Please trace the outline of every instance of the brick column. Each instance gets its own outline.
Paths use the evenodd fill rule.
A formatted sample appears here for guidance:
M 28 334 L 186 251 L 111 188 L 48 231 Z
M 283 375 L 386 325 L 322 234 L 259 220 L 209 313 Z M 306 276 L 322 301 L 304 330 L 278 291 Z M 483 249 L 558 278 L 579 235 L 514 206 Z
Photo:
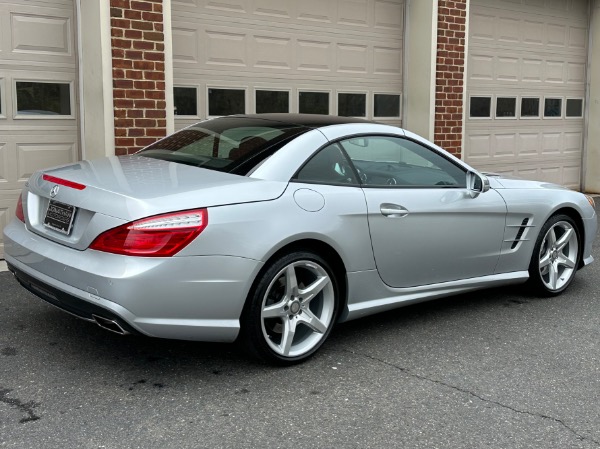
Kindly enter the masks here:
M 436 89 L 434 139 L 435 143 L 457 156 L 461 156 L 463 120 L 463 109 L 465 54 L 465 45 L 466 5 L 468 0 L 439 0 L 438 7 L 437 51 L 436 66 Z
M 166 135 L 165 68 L 163 21 L 163 0 L 110 0 L 111 14 L 112 55 L 115 140 L 115 153 L 119 155 L 130 154 Z

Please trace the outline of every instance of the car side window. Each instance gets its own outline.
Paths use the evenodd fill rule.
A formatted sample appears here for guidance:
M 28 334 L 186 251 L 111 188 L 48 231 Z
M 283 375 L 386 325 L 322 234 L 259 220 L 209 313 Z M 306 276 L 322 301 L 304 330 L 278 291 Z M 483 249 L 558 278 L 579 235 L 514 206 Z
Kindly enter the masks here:
M 349 139 L 339 142 L 352 161 L 361 179 L 361 183 L 366 186 L 434 187 L 466 187 L 466 174 L 465 170 L 431 149 L 411 140 L 397 137 L 385 136 L 364 136 Z
M 310 182 L 326 184 L 340 184 L 357 185 L 358 183 L 354 172 L 347 158 L 344 154 L 339 145 L 336 143 L 322 149 L 311 158 L 299 171 L 293 179 L 301 182 Z

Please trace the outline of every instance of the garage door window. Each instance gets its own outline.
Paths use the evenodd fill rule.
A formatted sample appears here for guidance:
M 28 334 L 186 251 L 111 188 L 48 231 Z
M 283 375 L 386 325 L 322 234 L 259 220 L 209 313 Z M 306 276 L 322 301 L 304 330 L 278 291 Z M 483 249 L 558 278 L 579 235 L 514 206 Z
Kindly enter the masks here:
M 197 89 L 194 87 L 174 87 L 174 105 L 175 109 L 174 111 L 175 115 L 186 116 L 198 116 L 197 103 Z
M 516 97 L 497 97 L 496 102 L 496 118 L 516 118 Z
M 373 116 L 377 118 L 396 118 L 400 117 L 400 95 L 392 94 L 374 94 L 374 112 Z
M 245 114 L 245 90 L 241 89 L 230 89 L 208 88 L 208 116 L 222 116 L 236 114 Z
M 539 118 L 540 115 L 539 110 L 540 103 L 540 99 L 536 97 L 522 97 L 521 100 L 521 105 L 520 118 Z
M 568 98 L 566 101 L 566 117 L 571 118 L 579 118 L 583 117 L 583 99 L 579 98 Z
M 289 113 L 289 91 L 261 90 L 256 90 L 255 95 L 256 113 Z
M 329 92 L 310 92 L 304 91 L 299 93 L 299 112 L 309 114 L 322 114 L 329 115 Z
M 544 118 L 560 118 L 562 115 L 562 98 L 545 98 L 544 103 Z
M 366 117 L 366 94 L 360 93 L 338 93 L 338 116 L 355 117 Z
M 16 90 L 17 115 L 29 118 L 37 117 L 50 118 L 53 116 L 71 116 L 71 87 L 70 83 L 41 82 L 16 81 Z
M 469 118 L 491 118 L 491 97 L 476 96 L 472 96 L 470 99 Z

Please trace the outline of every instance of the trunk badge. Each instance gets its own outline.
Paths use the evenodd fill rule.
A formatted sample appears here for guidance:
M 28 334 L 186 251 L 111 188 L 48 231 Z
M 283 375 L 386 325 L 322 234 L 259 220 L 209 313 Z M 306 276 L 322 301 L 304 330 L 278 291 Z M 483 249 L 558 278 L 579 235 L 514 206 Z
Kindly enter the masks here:
M 50 197 L 53 198 L 57 195 L 59 190 L 59 186 L 58 185 L 54 185 L 50 191 Z

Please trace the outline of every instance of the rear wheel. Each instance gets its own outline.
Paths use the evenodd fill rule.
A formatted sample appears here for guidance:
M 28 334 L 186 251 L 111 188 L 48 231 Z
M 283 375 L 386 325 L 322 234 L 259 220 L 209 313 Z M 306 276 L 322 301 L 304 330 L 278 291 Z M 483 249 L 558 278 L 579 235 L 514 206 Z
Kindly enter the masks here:
M 242 318 L 242 343 L 259 358 L 265 361 L 281 364 L 291 364 L 300 362 L 308 358 L 318 350 L 330 333 L 337 315 L 339 290 L 336 277 L 326 261 L 317 254 L 302 251 L 287 254 L 272 262 L 262 274 L 248 298 L 249 302 Z
M 537 293 L 547 296 L 557 295 L 566 289 L 572 281 L 575 275 L 579 261 L 579 232 L 576 224 L 571 218 L 565 215 L 554 215 L 546 222 L 542 228 L 535 245 L 529 270 L 531 284 Z

